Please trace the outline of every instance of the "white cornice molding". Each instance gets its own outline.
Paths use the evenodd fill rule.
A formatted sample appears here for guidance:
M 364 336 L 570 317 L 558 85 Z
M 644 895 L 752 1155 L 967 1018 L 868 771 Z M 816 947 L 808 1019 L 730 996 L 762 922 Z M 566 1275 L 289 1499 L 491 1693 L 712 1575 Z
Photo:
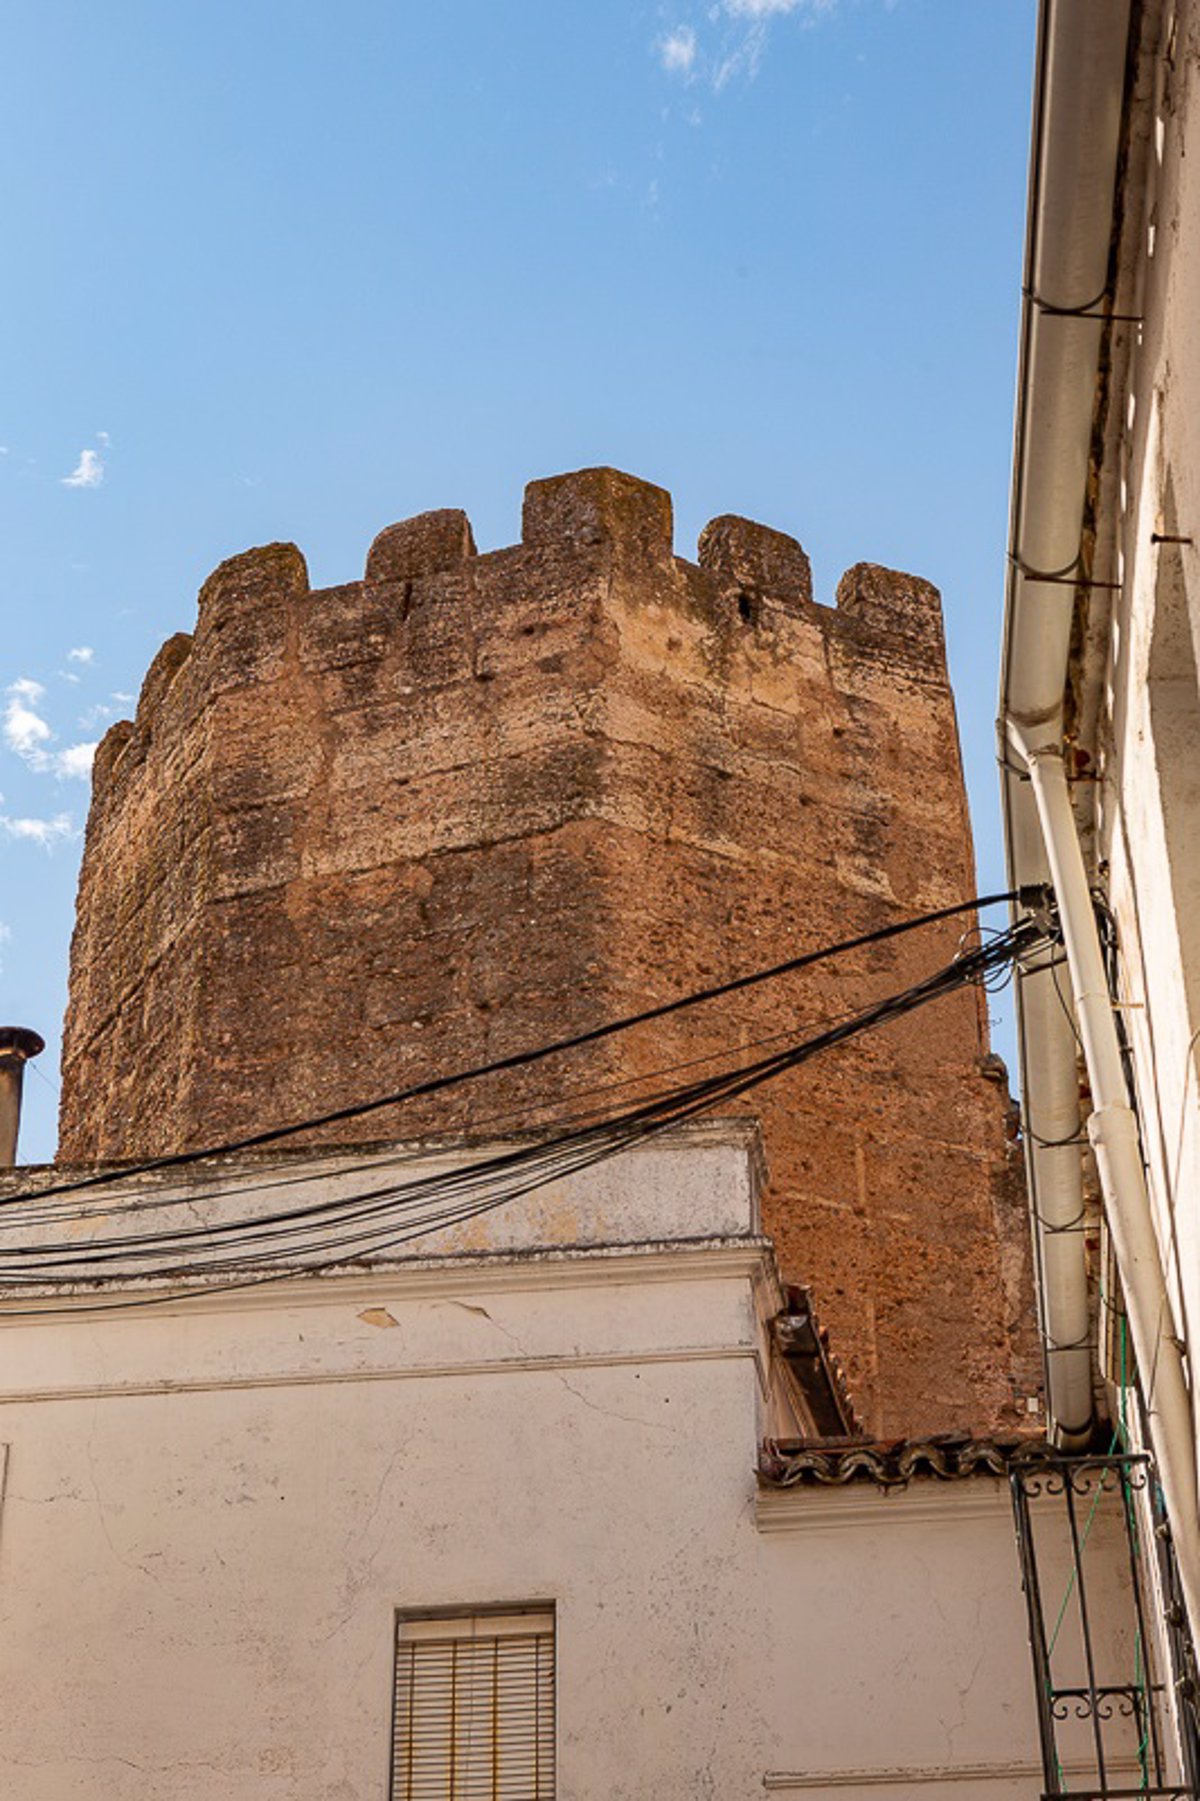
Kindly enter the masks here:
M 504 1358 L 376 1367 L 314 1368 L 242 1374 L 170 1377 L 142 1381 L 0 1388 L 0 1406 L 62 1401 L 131 1399 L 140 1397 L 383 1382 L 401 1382 L 549 1373 L 557 1375 L 580 1371 L 682 1365 L 700 1363 L 754 1361 L 760 1385 L 765 1378 L 757 1348 L 749 1344 L 724 1344 L 635 1351 L 529 1355 Z M 656 1425 L 662 1422 L 631 1420 L 632 1424 Z
M 245 1288 L 222 1292 L 218 1282 L 190 1284 L 182 1298 L 178 1287 L 160 1295 L 156 1286 L 136 1279 L 116 1279 L 101 1293 L 63 1288 L 31 1295 L 22 1291 L 0 1290 L 0 1329 L 79 1320 L 160 1318 L 168 1314 L 198 1315 L 341 1304 L 367 1296 L 374 1302 L 442 1297 L 447 1294 L 582 1288 L 728 1279 L 761 1280 L 773 1254 L 769 1238 L 742 1237 L 477 1254 L 374 1263 L 370 1267 L 274 1276 Z
M 89 1182 L 101 1177 L 134 1192 L 178 1191 L 186 1201 L 198 1201 L 205 1193 L 218 1195 L 229 1182 L 282 1171 L 317 1183 L 347 1174 L 394 1167 L 398 1158 L 451 1168 L 466 1167 L 479 1156 L 542 1141 L 540 1131 L 514 1132 L 497 1139 L 466 1143 L 459 1134 L 412 1139 L 391 1139 L 325 1147 L 280 1144 L 241 1153 L 197 1155 L 183 1167 L 149 1168 L 124 1163 L 38 1164 L 0 1173 L 0 1203 L 36 1201 L 42 1187 L 81 1178 Z M 627 1166 L 690 1149 L 738 1151 L 745 1156 L 754 1200 L 768 1181 L 762 1130 L 756 1117 L 741 1114 L 709 1116 L 679 1123 L 620 1153 Z M 576 1177 L 557 1178 L 569 1185 Z
M 1040 1766 L 1030 1762 L 996 1761 L 967 1764 L 926 1766 L 883 1766 L 852 1769 L 796 1772 L 770 1771 L 763 1776 L 763 1787 L 769 1791 L 794 1791 L 837 1788 L 907 1786 L 917 1787 L 935 1783 L 1031 1783 L 1040 1788 L 1043 1773 Z M 1137 1760 L 1112 1758 L 1106 1761 L 1114 1774 L 1141 1775 Z M 1062 1767 L 1064 1776 L 1094 1776 L 1094 1767 L 1081 1760 L 1066 1760 Z
M 824 1532 L 933 1523 L 974 1518 L 1011 1522 L 1011 1505 L 1007 1485 L 1000 1477 L 972 1476 L 948 1481 L 932 1477 L 914 1477 L 906 1486 L 887 1489 L 871 1484 L 817 1486 L 804 1484 L 788 1488 L 759 1487 L 756 1502 L 756 1524 L 761 1533 Z

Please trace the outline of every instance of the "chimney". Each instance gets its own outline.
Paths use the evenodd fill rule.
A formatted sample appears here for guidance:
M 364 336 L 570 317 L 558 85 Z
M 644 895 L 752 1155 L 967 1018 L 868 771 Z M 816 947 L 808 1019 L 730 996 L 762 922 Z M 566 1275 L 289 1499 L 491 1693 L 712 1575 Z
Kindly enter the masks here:
M 44 1040 L 35 1031 L 20 1027 L 0 1028 L 0 1171 L 15 1166 L 25 1062 L 45 1049 Z

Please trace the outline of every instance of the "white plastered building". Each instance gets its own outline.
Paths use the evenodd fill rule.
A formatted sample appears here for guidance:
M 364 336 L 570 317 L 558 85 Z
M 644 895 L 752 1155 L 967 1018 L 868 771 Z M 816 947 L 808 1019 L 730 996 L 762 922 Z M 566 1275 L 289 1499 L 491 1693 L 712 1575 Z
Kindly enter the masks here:
M 1053 1433 L 1067 1449 L 1086 1442 L 1098 1416 L 1119 1424 L 1119 1438 L 1152 1453 L 1182 1582 L 1182 1608 L 1158 1595 L 1160 1644 L 1178 1627 L 1200 1625 L 1200 1517 L 1197 1512 L 1197 1419 L 1194 1405 L 1197 1319 L 1200 1318 L 1200 10 L 1192 0 L 1041 0 L 999 749 L 1004 773 L 1010 868 L 1017 883 L 1051 882 L 1062 923 L 1064 961 L 1020 980 L 1022 1083 Z M 1195 1665 L 1187 1634 L 1176 1631 L 1170 1685 L 1181 1705 L 1180 1729 L 1195 1741 Z
M 103 1280 L 9 1285 L 0 1297 L 0 1434 L 6 1465 L 0 1532 L 0 1763 L 10 1801 L 411 1801 L 440 1796 L 686 1801 L 763 1795 L 1019 1797 L 1037 1790 L 1037 1731 L 1006 1471 L 1015 1447 L 973 1442 L 887 1448 L 815 1434 L 842 1403 L 822 1348 L 779 1279 L 757 1216 L 762 1152 L 750 1122 L 695 1124 L 394 1251 L 281 1280 L 261 1268 L 158 1285 L 129 1257 Z M 288 1207 L 328 1204 L 411 1164 L 409 1150 L 276 1153 L 129 1180 L 27 1227 L 29 1245 L 72 1242 L 90 1259 L 149 1216 L 157 1229 L 214 1226 Z M 1107 1509 L 1095 1524 L 1089 1567 L 1099 1638 L 1118 1659 L 1128 1654 L 1120 1523 Z M 1047 1590 L 1070 1595 L 1066 1551 L 1056 1540 L 1041 1565 Z M 422 1174 L 454 1167 L 465 1153 L 423 1153 Z

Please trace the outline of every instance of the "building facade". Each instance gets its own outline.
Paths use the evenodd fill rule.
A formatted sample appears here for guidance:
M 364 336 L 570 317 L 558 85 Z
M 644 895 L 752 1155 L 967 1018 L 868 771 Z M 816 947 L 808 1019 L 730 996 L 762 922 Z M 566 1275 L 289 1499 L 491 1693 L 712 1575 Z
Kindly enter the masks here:
M 1197 1277 L 1196 753 L 1200 738 L 1194 587 L 1196 209 L 1186 152 L 1200 42 L 1193 0 L 1044 0 L 1039 45 L 1001 742 L 1013 883 L 1059 934 L 1018 976 L 1033 1267 L 1010 1108 L 977 992 L 962 992 L 753 1093 L 742 1115 L 600 1142 L 665 1080 L 754 1053 L 911 986 L 963 944 L 957 920 L 627 1034 L 598 1028 L 807 951 L 968 900 L 975 884 L 937 593 L 916 578 L 860 564 L 821 607 L 797 542 L 745 519 L 714 519 L 691 561 L 674 555 L 669 496 L 606 468 L 532 484 L 519 545 L 480 556 L 461 512 L 404 520 L 375 540 L 362 581 L 313 592 L 296 548 L 276 544 L 224 563 L 202 590 L 196 634 L 171 638 L 98 756 L 72 963 L 59 1166 L 8 1182 L 0 1257 L 3 1669 L 0 1763 L 18 1801 L 467 1799 L 759 1796 L 1195 1795 L 1192 1624 L 1200 1594 L 1190 1336 Z M 288 1151 L 246 1144 L 276 1125 L 301 1126 Z M 524 1053 L 562 1037 L 572 1050 L 533 1068 Z M 360 1114 L 359 1103 L 417 1088 L 405 1102 Z
M 1064 933 L 1060 963 L 1021 978 L 1023 1079 L 1052 1429 L 1062 1444 L 1084 1443 L 1098 1416 L 1127 1448 L 1152 1452 L 1181 1573 L 1182 1603 L 1160 1596 L 1156 1631 L 1163 1644 L 1187 1621 L 1200 1626 L 1200 1541 L 1194 1377 L 1200 1274 L 1198 1006 L 1200 719 L 1196 645 L 1200 639 L 1198 400 L 1200 396 L 1200 196 L 1194 163 L 1200 114 L 1200 12 L 1191 1 L 1044 0 L 1041 16 L 1001 729 L 1011 866 L 1018 881 L 1052 881 Z M 1195 1665 L 1188 1645 L 1175 1646 L 1181 1730 L 1194 1736 Z
M 966 1439 L 887 1448 L 816 1436 L 836 1400 L 826 1374 L 786 1352 L 799 1322 L 760 1226 L 763 1162 L 756 1128 L 740 1120 L 695 1125 L 400 1248 L 321 1268 L 335 1224 L 362 1190 L 461 1179 L 472 1158 L 461 1149 L 273 1152 L 125 1179 L 95 1203 L 22 1201 L 42 1171 L 9 1182 L 5 1209 L 32 1254 L 69 1238 L 80 1259 L 73 1278 L 0 1291 L 3 1447 L 0 1769 L 12 1801 L 450 1801 L 456 1797 L 629 1801 L 814 1793 L 859 1801 L 927 1794 L 1017 1801 L 1037 1787 L 1037 1729 L 1005 1469 L 1030 1446 Z M 172 1281 L 145 1272 L 128 1244 L 131 1229 L 209 1230 L 278 1215 L 324 1206 L 327 1238 L 286 1282 L 253 1263 Z M 1106 1504 L 1092 1530 L 1089 1578 L 1099 1654 L 1118 1664 L 1130 1654 L 1119 1513 Z M 1070 1597 L 1070 1545 L 1054 1531 L 1042 1557 L 1047 1592 Z M 1113 1766 L 1137 1780 L 1128 1734 Z M 1064 1766 L 1087 1768 L 1078 1727 Z

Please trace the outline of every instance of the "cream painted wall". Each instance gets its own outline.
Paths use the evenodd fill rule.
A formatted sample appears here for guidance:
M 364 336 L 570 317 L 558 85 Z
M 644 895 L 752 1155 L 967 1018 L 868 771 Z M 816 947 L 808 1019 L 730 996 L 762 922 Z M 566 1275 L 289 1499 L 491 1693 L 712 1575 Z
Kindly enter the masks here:
M 777 1733 L 766 1788 L 858 1798 L 927 1794 L 1026 1798 L 1042 1791 L 1030 1661 L 1007 1484 L 985 1477 L 954 1485 L 920 1480 L 898 1494 L 866 1489 L 764 1493 L 758 1505 L 770 1612 L 770 1664 Z M 1124 1616 L 1125 1576 L 1117 1519 L 1107 1503 L 1092 1525 L 1087 1592 L 1105 1644 L 1100 1654 L 1132 1668 L 1133 1646 L 1112 1628 Z M 1042 1584 L 1051 1624 L 1068 1590 L 1068 1545 L 1054 1509 L 1039 1515 Z M 1064 1766 L 1080 1787 L 1090 1746 L 1077 1722 L 1061 1728 Z M 1065 1655 L 1075 1619 L 1069 1600 L 1061 1644 Z M 1126 1758 L 1127 1786 L 1138 1787 L 1138 1774 Z M 1083 1680 L 1082 1662 L 1074 1656 L 1071 1675 Z
M 781 1305 L 769 1247 L 757 1235 L 755 1145 L 745 1123 L 691 1131 L 570 1182 L 562 1198 L 590 1245 L 548 1244 L 533 1214 L 496 1219 L 494 1246 L 130 1313 L 0 1316 L 0 1439 L 9 1449 L 0 1531 L 0 1746 L 4 1801 L 383 1801 L 387 1794 L 394 1613 L 403 1608 L 553 1602 L 557 1611 L 559 1794 L 569 1801 L 749 1801 L 767 1790 L 859 1795 L 1029 1796 L 1036 1785 L 1032 1683 L 1007 1497 L 994 1481 L 916 1482 L 906 1491 L 759 1491 L 754 1474 L 759 1435 L 786 1422 L 771 1398 L 767 1320 Z M 1105 1619 L 1119 1594 L 1122 1564 L 1108 1545 L 1094 1604 Z M 339 1179 L 337 1159 L 313 1159 L 313 1192 Z M 222 1208 L 221 1185 L 208 1180 L 202 1202 L 211 1217 Z M 609 1236 L 594 1241 L 601 1203 Z M 1048 1583 L 1066 1585 L 1060 1558 Z
M 1116 529 L 1112 574 L 1125 584 L 1114 609 L 1102 733 L 1103 781 L 1098 801 L 1100 869 L 1117 919 L 1126 987 L 1125 1018 L 1133 1049 L 1154 1210 L 1182 1329 L 1193 1353 L 1200 1327 L 1200 1085 L 1196 1058 L 1200 1023 L 1200 699 L 1195 674 L 1200 637 L 1200 176 L 1194 151 L 1200 139 L 1200 8 L 1191 0 L 1163 7 L 1155 88 L 1148 100 L 1146 178 L 1135 195 L 1125 253 L 1127 300 L 1146 320 L 1134 339 L 1110 424 L 1114 447 L 1108 504 Z M 1154 533 L 1193 538 L 1187 545 L 1155 543 Z

